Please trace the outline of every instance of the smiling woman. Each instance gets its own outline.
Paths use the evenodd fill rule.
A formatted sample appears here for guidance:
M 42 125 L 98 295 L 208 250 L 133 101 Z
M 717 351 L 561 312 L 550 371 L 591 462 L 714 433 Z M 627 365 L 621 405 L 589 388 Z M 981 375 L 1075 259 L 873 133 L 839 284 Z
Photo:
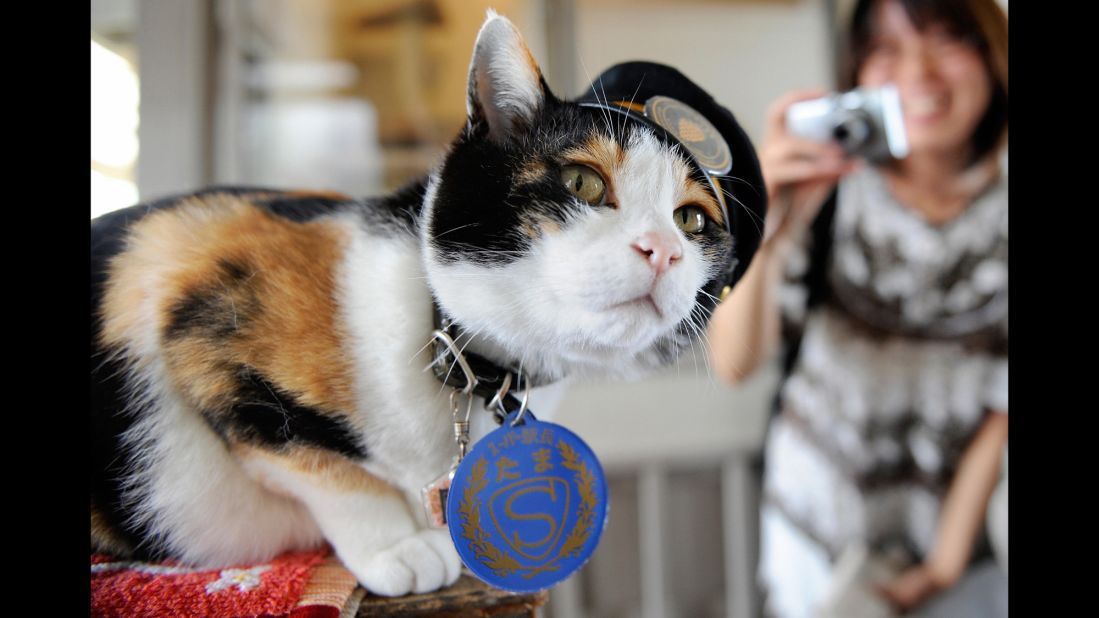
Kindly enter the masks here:
M 966 207 L 970 196 L 997 173 L 999 161 L 987 156 L 1006 141 L 1008 83 L 1006 26 L 999 27 L 1003 15 L 992 2 L 970 7 L 963 3 L 893 3 L 877 7 L 863 2 L 855 16 L 847 78 L 851 84 L 874 87 L 894 82 L 900 91 L 907 135 L 914 155 L 897 163 L 889 182 L 899 198 L 936 224 L 950 220 Z M 967 171 L 936 191 L 930 192 L 911 186 L 943 166 Z
M 981 525 L 1007 440 L 1008 236 L 1006 149 L 1007 125 L 1007 20 L 993 0 L 858 0 L 852 15 L 844 88 L 897 85 L 911 152 L 906 158 L 874 166 L 848 159 L 839 145 L 804 141 L 786 131 L 785 110 L 797 100 L 820 97 L 820 91 L 793 92 L 774 103 L 760 158 L 769 193 L 777 196 L 759 256 L 744 281 L 715 312 L 710 329 L 715 369 L 731 382 L 744 378 L 782 341 L 784 378 L 767 439 L 760 572 L 770 614 L 777 616 L 852 615 L 858 605 L 941 616 L 1006 614 L 1006 575 L 992 563 Z M 957 598 L 970 606 L 959 613 Z

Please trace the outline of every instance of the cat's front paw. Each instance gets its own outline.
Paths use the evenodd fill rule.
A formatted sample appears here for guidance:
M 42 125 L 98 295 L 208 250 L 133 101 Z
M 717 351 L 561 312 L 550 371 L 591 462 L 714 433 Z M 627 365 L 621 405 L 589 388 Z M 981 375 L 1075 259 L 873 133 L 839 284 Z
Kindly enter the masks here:
M 448 531 L 444 529 L 432 529 L 420 531 L 399 541 L 390 547 L 369 557 L 359 569 L 349 565 L 363 586 L 372 593 L 387 596 L 400 596 L 411 592 L 419 594 L 436 590 L 455 582 L 460 574 L 461 562 Z

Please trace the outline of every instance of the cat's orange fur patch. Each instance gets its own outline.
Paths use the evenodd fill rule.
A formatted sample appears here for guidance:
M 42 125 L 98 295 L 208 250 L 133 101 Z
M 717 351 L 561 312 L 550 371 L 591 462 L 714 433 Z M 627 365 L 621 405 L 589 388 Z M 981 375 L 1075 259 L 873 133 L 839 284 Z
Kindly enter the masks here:
M 563 157 L 570 162 L 586 165 L 596 171 L 604 179 L 606 195 L 604 199 L 607 204 L 617 204 L 617 197 L 615 193 L 615 181 L 617 172 L 624 162 L 626 155 L 625 151 L 617 141 L 607 136 L 597 133 L 589 137 L 587 141 L 577 147 L 568 150 L 562 153 Z
M 175 339 L 165 344 L 166 362 L 175 379 L 175 386 L 187 400 L 198 410 L 217 410 L 236 392 L 237 382 L 227 368 L 239 363 L 231 346 L 214 346 L 208 341 L 191 337 Z
M 524 222 L 519 225 L 519 229 L 522 234 L 527 237 L 533 239 L 538 238 L 540 234 L 538 229 L 532 224 L 528 222 Z
M 701 207 L 709 218 L 720 225 L 724 225 L 723 209 L 710 189 L 690 176 L 690 170 L 686 163 L 676 161 L 676 177 L 680 179 L 680 185 L 677 197 L 677 207 L 688 204 L 695 204 Z
M 552 234 L 560 231 L 560 225 L 557 221 L 547 218 L 543 218 L 537 221 L 538 227 L 543 234 Z
M 228 395 L 233 381 L 228 373 L 233 365 L 249 365 L 286 390 L 294 393 L 302 404 L 322 410 L 351 410 L 354 404 L 351 369 L 341 345 L 344 326 L 338 316 L 335 279 L 345 240 L 344 230 L 334 221 L 322 219 L 305 223 L 292 222 L 266 212 L 242 199 L 224 193 L 201 197 L 184 198 L 178 206 L 149 214 L 133 226 L 126 250 L 113 260 L 103 302 L 103 341 L 108 346 L 127 349 L 139 359 L 142 352 L 164 342 L 172 381 L 197 404 Z M 165 343 L 165 330 L 172 326 L 172 310 L 201 290 L 211 290 L 215 300 L 226 305 L 231 314 L 219 316 L 228 323 L 240 322 L 240 328 L 222 340 L 213 341 L 191 332 Z M 246 270 L 240 281 L 228 282 L 223 271 L 227 262 Z M 247 315 L 237 315 L 238 303 L 245 297 L 255 300 Z M 225 285 L 220 294 L 215 286 Z
M 533 55 L 523 40 L 520 37 L 521 46 L 527 65 L 535 76 L 541 77 L 541 70 Z
M 545 216 L 536 214 L 526 214 L 522 218 L 519 229 L 527 238 L 535 239 L 547 234 L 553 234 L 561 231 L 561 225 L 556 221 Z
M 565 151 L 562 155 L 571 162 L 587 165 L 597 171 L 606 182 L 608 191 L 613 188 L 614 175 L 625 161 L 626 152 L 617 141 L 605 135 L 597 133 L 589 137 L 587 141 L 575 148 Z
M 547 171 L 547 167 L 541 161 L 531 161 L 524 164 L 523 166 L 515 176 L 515 182 L 518 184 L 528 184 L 538 182 L 543 178 Z

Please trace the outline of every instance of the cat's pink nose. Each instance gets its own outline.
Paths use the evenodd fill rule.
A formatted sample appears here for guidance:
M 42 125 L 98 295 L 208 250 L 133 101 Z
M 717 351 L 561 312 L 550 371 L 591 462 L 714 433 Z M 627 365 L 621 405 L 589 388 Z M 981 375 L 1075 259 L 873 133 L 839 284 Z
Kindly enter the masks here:
M 632 246 L 639 254 L 647 260 L 658 276 L 669 269 L 671 264 L 682 257 L 682 245 L 679 239 L 674 236 L 661 234 L 654 232 L 646 232 L 635 240 Z

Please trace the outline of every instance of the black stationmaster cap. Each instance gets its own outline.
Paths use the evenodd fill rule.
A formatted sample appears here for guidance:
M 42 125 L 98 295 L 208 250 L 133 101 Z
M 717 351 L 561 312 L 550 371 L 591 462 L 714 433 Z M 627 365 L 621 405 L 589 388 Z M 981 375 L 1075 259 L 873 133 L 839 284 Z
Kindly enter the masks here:
M 694 165 L 702 171 L 724 211 L 725 225 L 733 237 L 733 259 L 724 285 L 732 286 L 743 275 L 760 243 L 767 202 L 766 191 L 755 149 L 731 112 L 719 104 L 706 92 L 676 69 L 660 64 L 639 61 L 618 64 L 605 71 L 594 80 L 587 92 L 575 101 L 580 106 L 607 110 L 649 127 L 663 140 L 678 145 L 692 157 Z

